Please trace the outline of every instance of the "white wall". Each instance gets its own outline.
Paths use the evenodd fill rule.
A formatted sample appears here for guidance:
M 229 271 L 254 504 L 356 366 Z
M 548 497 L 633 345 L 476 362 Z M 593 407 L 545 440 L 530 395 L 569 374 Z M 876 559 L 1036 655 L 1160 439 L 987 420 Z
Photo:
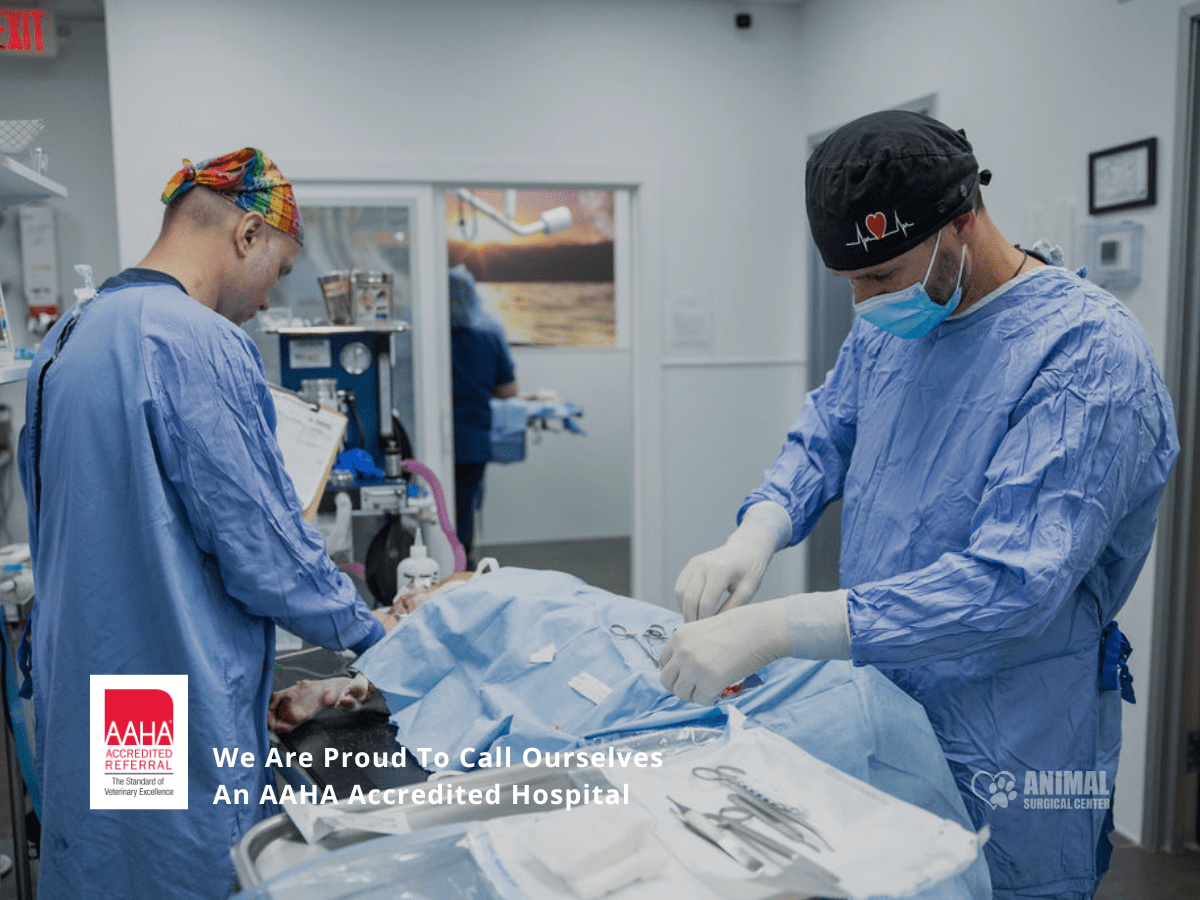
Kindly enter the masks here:
M 513 352 L 518 382 L 523 393 L 542 388 L 554 389 L 561 400 L 578 402 L 585 411 L 579 422 L 587 436 L 580 436 L 567 432 L 542 434 L 540 440 L 528 439 L 526 459 L 520 463 L 488 465 L 481 524 L 476 535 L 476 543 L 497 544 L 629 535 L 631 531 L 632 456 L 631 371 L 630 352 L 621 350 L 575 350 L 514 347 Z
M 1157 206 L 1097 218 L 1104 221 L 1128 219 L 1145 225 L 1143 283 L 1121 296 L 1138 317 L 1162 361 L 1165 349 L 1175 113 L 1178 21 L 1184 0 L 994 0 L 988 3 L 957 0 L 817 0 L 801 6 L 796 50 L 802 83 L 822 85 L 819 90 L 797 92 L 793 112 L 806 131 L 815 133 L 867 112 L 936 92 L 938 117 L 967 131 L 981 165 L 994 171 L 994 180 L 984 195 L 992 217 L 1010 240 L 1027 244 L 1048 233 L 1078 260 L 1069 221 L 1079 225 L 1092 220 L 1087 213 L 1087 153 L 1155 135 L 1159 140 Z M 1153 555 L 1118 621 L 1136 649 L 1130 661 L 1140 696 L 1137 706 L 1124 705 L 1124 745 L 1116 789 L 1115 819 L 1119 830 L 1136 840 L 1141 835 L 1147 710 L 1162 700 L 1148 694 L 1154 569 Z
M 111 129 L 109 112 L 105 31 L 102 22 L 59 19 L 58 54 L 56 58 L 31 60 L 0 59 L 0 114 L 9 119 L 42 118 L 46 125 L 33 144 L 45 150 L 49 158 L 48 177 L 68 188 L 68 198 L 45 201 L 55 212 L 61 309 L 74 302 L 73 289 L 81 284 L 73 268 L 76 263 L 91 263 L 98 280 L 116 272 L 117 258 Z M 25 330 L 26 306 L 23 293 L 16 208 L 0 211 L 0 268 L 15 345 L 21 347 L 31 346 L 33 340 Z M 27 534 L 26 512 L 15 464 L 5 474 L 4 493 L 11 501 L 3 513 L 10 538 L 24 542 Z M 24 422 L 25 383 L 0 385 L 0 402 L 13 409 L 13 437 Z
M 629 171 L 640 186 L 635 204 L 641 212 L 634 349 L 638 396 L 598 397 L 587 406 L 589 421 L 617 421 L 620 407 L 634 404 L 642 444 L 633 461 L 642 518 L 634 575 L 641 593 L 663 601 L 684 558 L 711 543 L 708 520 L 730 521 L 729 499 L 752 487 L 690 431 L 664 436 L 660 408 L 676 408 L 702 389 L 693 377 L 663 379 L 657 313 L 666 293 L 704 290 L 715 299 L 713 356 L 785 355 L 796 342 L 800 322 L 794 251 L 803 224 L 798 216 L 799 170 L 795 148 L 795 8 L 775 5 L 756 10 L 753 30 L 737 31 L 729 3 L 664 0 L 537 0 L 379 3 L 357 0 L 330 5 L 314 0 L 204 0 L 190 5 L 185 40 L 162 41 L 162 34 L 181 35 L 177 8 L 152 0 L 108 0 L 105 18 L 114 51 L 110 60 L 120 243 L 123 260 L 131 261 L 155 236 L 160 185 L 184 155 L 196 159 L 249 143 L 264 146 L 284 170 L 314 172 L 320 160 L 345 176 L 391 169 L 399 179 L 435 168 L 442 182 L 510 169 L 555 179 L 565 164 L 585 183 L 592 172 Z M 759 416 L 743 419 L 744 395 L 718 388 L 710 397 L 713 412 L 761 471 L 773 456 L 791 409 L 758 431 Z M 663 470 L 702 491 L 719 488 L 707 518 L 683 515 L 691 500 L 665 493 Z M 233 20 L 241 33 L 267 33 L 284 52 L 253 54 L 227 36 Z M 759 373 L 749 396 L 773 404 L 778 385 L 774 373 Z

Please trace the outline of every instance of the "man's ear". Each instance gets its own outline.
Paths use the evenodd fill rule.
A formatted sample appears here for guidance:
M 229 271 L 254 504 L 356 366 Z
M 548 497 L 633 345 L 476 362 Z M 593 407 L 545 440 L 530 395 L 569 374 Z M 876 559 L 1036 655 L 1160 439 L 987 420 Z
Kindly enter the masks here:
M 259 212 L 247 212 L 237 220 L 234 233 L 235 247 L 239 257 L 245 257 L 257 242 L 266 240 L 267 236 L 265 231 L 266 225 L 264 217 Z
M 961 240 L 968 241 L 973 234 L 977 220 L 977 211 L 973 208 L 951 221 L 956 234 Z

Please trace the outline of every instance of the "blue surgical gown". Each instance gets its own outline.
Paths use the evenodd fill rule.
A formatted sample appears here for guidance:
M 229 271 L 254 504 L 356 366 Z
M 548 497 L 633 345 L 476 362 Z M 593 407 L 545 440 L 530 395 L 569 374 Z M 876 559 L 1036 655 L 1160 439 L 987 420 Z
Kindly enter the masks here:
M 42 900 L 89 898 L 226 898 L 234 886 L 230 845 L 273 808 L 258 803 L 268 778 L 266 712 L 273 671 L 275 622 L 314 643 L 334 648 L 367 646 L 383 633 L 350 584 L 328 559 L 321 538 L 305 521 L 274 436 L 275 414 L 257 350 L 244 333 L 160 274 L 134 270 L 93 299 L 45 376 L 41 414 L 41 510 L 36 507 L 32 426 L 22 432 L 20 450 L 37 592 L 31 626 L 38 772 L 44 793 L 39 891 Z M 89 676 L 93 674 L 184 674 L 188 676 L 189 808 L 185 810 L 89 810 Z M 27 388 L 27 423 L 35 422 L 39 380 L 66 321 L 65 317 L 46 336 L 32 366 Z M 236 748 L 257 754 L 254 768 L 216 768 L 213 748 Z M 221 786 L 249 791 L 249 805 L 213 804 Z
M 1030 772 L 1040 787 L 1043 773 L 1076 773 L 1112 787 L 1120 744 L 1120 697 L 1099 689 L 1101 633 L 1124 604 L 1151 547 L 1158 503 L 1178 451 L 1173 409 L 1150 346 L 1132 315 L 1113 297 L 1064 269 L 1046 266 L 1013 283 L 976 311 L 945 322 L 923 339 L 899 339 L 859 319 L 822 387 L 810 394 L 777 459 L 741 509 L 764 499 L 780 503 L 793 519 L 792 543 L 805 538 L 829 501 L 844 497 L 840 582 L 848 590 L 852 658 L 856 664 L 872 664 L 925 707 L 976 826 L 989 825 L 992 839 L 985 847 L 997 896 L 1089 897 L 1105 864 L 1096 858 L 1107 810 L 1037 808 L 1038 801 L 1061 800 L 1071 807 L 1080 796 L 1026 792 Z

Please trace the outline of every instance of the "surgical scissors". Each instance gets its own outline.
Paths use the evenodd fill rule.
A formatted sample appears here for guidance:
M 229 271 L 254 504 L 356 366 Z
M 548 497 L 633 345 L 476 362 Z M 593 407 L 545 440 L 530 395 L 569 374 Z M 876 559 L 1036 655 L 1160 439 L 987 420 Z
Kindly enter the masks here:
M 632 632 L 623 625 L 617 623 L 610 626 L 610 632 L 619 638 L 627 638 L 632 639 L 635 643 L 652 661 L 656 667 L 662 667 L 657 655 L 649 645 L 642 642 L 638 635 Z M 647 634 L 650 630 L 651 629 L 647 629 Z M 657 626 L 650 626 L 653 628 Z M 661 627 L 659 629 L 661 633 Z
M 796 825 L 813 835 L 829 849 L 833 849 L 827 839 L 797 810 L 772 799 L 749 785 L 741 776 L 746 774 L 744 770 L 731 765 L 719 765 L 715 767 L 700 766 L 692 768 L 692 774 L 701 780 L 721 782 L 734 789 L 735 793 L 728 796 L 736 805 L 748 807 L 757 815 L 782 834 L 819 850 L 792 825 Z

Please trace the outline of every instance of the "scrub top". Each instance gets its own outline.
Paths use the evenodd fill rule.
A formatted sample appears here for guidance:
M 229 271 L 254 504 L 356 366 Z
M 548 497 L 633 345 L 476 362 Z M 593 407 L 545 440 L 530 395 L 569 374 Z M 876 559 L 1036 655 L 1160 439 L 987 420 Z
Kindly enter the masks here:
M 326 554 L 323 540 L 304 518 L 274 435 L 275 413 L 258 350 L 242 330 L 187 295 L 178 281 L 160 273 L 132 269 L 106 283 L 77 317 L 66 315 L 48 332 L 32 364 L 19 451 L 37 593 L 30 623 L 38 767 L 43 797 L 39 898 L 211 898 L 228 896 L 235 881 L 228 849 L 243 833 L 275 808 L 258 802 L 268 781 L 266 713 L 273 672 L 275 622 L 317 645 L 362 650 L 382 637 L 382 629 Z M 183 810 L 89 809 L 90 675 L 186 675 L 188 679 L 189 807 Z M 254 766 L 218 767 L 215 749 L 255 753 Z M 232 796 L 243 789 L 250 800 L 243 804 L 213 803 L 222 786 Z
M 997 897 L 1089 897 L 1107 861 L 1111 795 L 1120 743 L 1121 635 L 1113 622 L 1129 595 L 1151 547 L 1161 495 L 1178 452 L 1173 407 L 1149 344 L 1131 313 L 1115 298 L 1063 268 L 1034 268 L 921 338 L 901 339 L 858 319 L 824 385 L 810 394 L 771 470 L 740 510 L 765 499 L 781 504 L 793 520 L 792 544 L 805 538 L 828 503 L 842 496 L 840 584 L 848 590 L 852 661 L 874 666 L 925 707 L 976 826 L 991 828 L 986 852 Z

